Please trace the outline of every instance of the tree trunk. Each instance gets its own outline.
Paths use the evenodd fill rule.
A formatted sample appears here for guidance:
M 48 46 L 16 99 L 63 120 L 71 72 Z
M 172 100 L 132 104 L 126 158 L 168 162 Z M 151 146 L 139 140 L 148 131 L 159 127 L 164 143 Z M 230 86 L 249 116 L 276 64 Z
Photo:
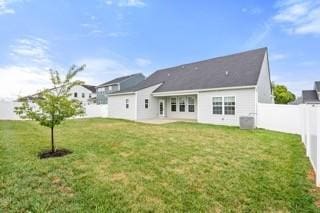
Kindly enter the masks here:
M 52 153 L 55 152 L 54 137 L 54 129 L 55 128 L 51 127 L 51 151 Z

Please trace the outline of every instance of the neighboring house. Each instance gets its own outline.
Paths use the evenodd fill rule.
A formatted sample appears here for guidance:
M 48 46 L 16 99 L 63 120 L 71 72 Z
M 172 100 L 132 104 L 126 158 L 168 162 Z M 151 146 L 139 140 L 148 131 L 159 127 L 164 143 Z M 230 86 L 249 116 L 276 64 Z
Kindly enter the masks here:
M 314 89 L 312 90 L 306 90 L 302 91 L 302 95 L 303 103 L 306 104 L 320 104 L 320 81 L 316 81 L 314 84 Z
M 109 116 L 115 118 L 120 118 L 134 120 L 139 120 L 160 118 L 179 119 L 190 119 L 203 123 L 207 123 L 229 125 L 239 125 L 239 116 L 257 116 L 257 103 L 273 103 L 267 48 L 262 48 L 254 50 L 183 65 L 157 71 L 150 76 L 145 80 L 136 86 L 126 90 L 109 94 Z
M 95 103 L 93 101 L 96 96 L 96 91 L 95 86 L 89 85 L 78 85 L 73 87 L 72 87 L 70 91 L 70 98 L 73 99 L 79 100 L 83 105 L 87 105 Z M 37 97 L 39 93 L 38 93 L 25 97 L 19 98 L 19 100 L 27 99 L 31 100 L 35 97 Z M 52 88 L 51 90 L 53 90 Z
M 145 79 L 144 75 L 140 73 L 136 73 L 138 74 L 134 74 L 117 78 L 102 84 L 96 87 L 97 93 L 97 95 L 96 100 L 97 104 L 108 104 L 108 94 L 119 91 L 124 90 L 125 90 L 136 85 Z
M 71 88 L 70 92 L 71 96 L 72 99 L 76 99 L 80 101 L 83 105 L 87 105 L 94 104 L 94 99 L 96 96 L 96 90 L 95 86 L 89 85 L 79 85 Z

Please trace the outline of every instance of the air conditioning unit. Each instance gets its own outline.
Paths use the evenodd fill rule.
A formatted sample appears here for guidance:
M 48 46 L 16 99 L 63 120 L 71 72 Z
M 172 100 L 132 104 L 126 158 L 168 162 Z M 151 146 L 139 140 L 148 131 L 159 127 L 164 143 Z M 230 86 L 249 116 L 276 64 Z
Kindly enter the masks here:
M 240 116 L 240 120 L 239 118 L 240 124 L 240 129 L 255 129 L 256 125 L 255 127 L 255 117 L 251 116 Z

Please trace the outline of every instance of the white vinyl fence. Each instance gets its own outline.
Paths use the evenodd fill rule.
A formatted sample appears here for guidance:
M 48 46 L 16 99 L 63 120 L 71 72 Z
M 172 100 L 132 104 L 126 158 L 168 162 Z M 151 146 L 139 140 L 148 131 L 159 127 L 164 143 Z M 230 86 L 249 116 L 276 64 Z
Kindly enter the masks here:
M 15 107 L 20 105 L 20 102 L 0 101 L 0 120 L 20 120 L 19 116 L 14 113 L 14 109 Z M 88 105 L 84 106 L 86 114 L 81 118 L 103 117 L 108 117 L 108 105 L 101 105 L 91 104 L 93 105 Z
M 0 120 L 20 120 L 19 116 L 14 113 L 14 108 L 20 105 L 20 103 L 18 102 L 0 101 Z
M 302 105 L 289 105 L 269 104 L 258 104 L 257 113 L 257 127 L 271 130 L 289 133 L 297 134 L 301 134 L 301 109 Z
M 289 133 L 292 133 L 301 135 L 301 139 L 306 149 L 306 154 L 309 158 L 314 170 L 316 174 L 316 184 L 319 188 L 320 184 L 320 105 L 287 105 L 265 104 L 258 104 L 257 117 L 257 127 L 272 130 Z
M 108 117 L 108 105 L 102 105 L 93 104 L 89 105 L 86 105 L 85 108 L 86 113 L 85 117 L 89 118 L 92 117 Z
M 307 105 L 309 106 L 304 106 L 304 107 L 301 112 L 302 112 L 302 120 L 303 126 L 301 134 L 302 140 L 306 148 L 306 153 L 310 160 L 316 174 L 316 184 L 319 188 L 320 184 L 320 106 L 315 106 Z

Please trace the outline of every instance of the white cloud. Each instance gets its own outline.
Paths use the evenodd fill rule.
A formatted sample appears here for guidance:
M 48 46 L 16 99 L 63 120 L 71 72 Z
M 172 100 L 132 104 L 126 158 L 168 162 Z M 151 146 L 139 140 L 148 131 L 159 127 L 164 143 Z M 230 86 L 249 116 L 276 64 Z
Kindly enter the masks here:
M 282 24 L 286 31 L 291 34 L 320 34 L 320 1 L 316 0 L 282 0 L 277 3 L 276 8 L 278 9 L 277 14 L 272 19 L 277 23 Z
M 129 34 L 128 33 L 119 31 L 111 32 L 107 32 L 107 30 L 105 30 L 105 28 L 102 22 L 100 22 L 96 16 L 90 16 L 87 22 L 80 24 L 87 32 L 87 34 L 80 36 L 91 37 L 110 37 L 114 38 L 125 37 Z
M 98 83 L 102 83 L 112 79 L 119 76 L 128 75 L 141 72 L 141 70 L 134 68 L 131 66 L 123 63 L 118 60 L 116 60 L 108 58 L 92 58 L 88 57 L 90 58 L 84 58 L 80 60 L 76 61 L 76 64 L 86 64 L 86 69 L 84 73 L 81 73 L 90 81 L 88 82 L 96 84 Z
M 261 46 L 263 42 L 264 42 L 266 38 L 270 33 L 272 29 L 272 24 L 270 21 L 266 21 L 259 29 L 252 33 L 252 34 L 249 39 L 245 42 L 245 48 L 251 48 L 259 46 Z
M 15 41 L 15 44 L 11 46 L 10 55 L 17 63 L 29 63 L 31 62 L 35 64 L 44 66 L 48 66 L 52 64 L 51 59 L 51 57 L 49 53 L 49 45 L 47 41 L 41 38 L 33 37 L 24 37 L 26 38 L 19 39 Z
M 35 37 L 24 37 L 15 41 L 13 45 L 10 46 L 10 50 L 9 55 L 13 63 L 0 66 L 0 97 L 8 99 L 16 99 L 18 95 L 22 96 L 32 94 L 42 89 L 50 87 L 49 77 L 49 73 L 48 69 L 51 67 L 58 67 L 53 65 L 49 51 L 49 43 L 45 40 L 41 38 Z
M 262 13 L 263 11 L 261 8 L 257 7 L 247 8 L 245 7 L 240 10 L 244 13 L 247 13 L 251 15 L 258 15 Z
M 19 96 L 23 96 L 32 94 L 42 89 L 50 87 L 49 77 L 49 73 L 38 67 L 19 66 L 7 65 L 9 66 L 0 67 L 0 72 L 1 76 L 0 81 L 0 97 L 6 99 L 11 99 L 11 100 L 15 99 Z
M 0 15 L 9 14 L 14 14 L 15 12 L 15 10 L 9 7 L 9 4 L 13 2 L 9 0 L 0 0 Z
M 286 55 L 282 53 L 274 53 L 270 54 L 270 60 L 273 61 L 277 61 L 282 60 L 287 58 L 287 55 Z
M 145 4 L 144 0 L 107 0 L 104 2 L 108 5 L 114 5 L 114 4 L 120 7 L 143 7 L 147 4 Z
M 119 5 L 119 6 L 132 7 L 141 7 L 145 6 L 145 2 L 142 0 L 120 0 Z
M 136 57 L 135 62 L 138 66 L 143 67 L 147 66 L 151 64 L 151 61 L 149 59 L 141 58 L 137 58 Z
M 112 5 L 113 4 L 112 0 L 108 0 L 104 2 L 108 5 Z

